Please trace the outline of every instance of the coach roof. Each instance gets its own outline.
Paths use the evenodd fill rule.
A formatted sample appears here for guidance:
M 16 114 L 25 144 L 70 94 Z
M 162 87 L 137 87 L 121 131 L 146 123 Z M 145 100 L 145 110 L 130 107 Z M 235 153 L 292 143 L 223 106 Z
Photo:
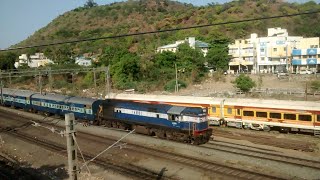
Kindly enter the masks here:
M 19 90 L 15 89 L 3 88 L 2 91 L 3 94 L 7 94 L 13 96 L 29 97 L 33 94 L 36 93 L 28 90 Z

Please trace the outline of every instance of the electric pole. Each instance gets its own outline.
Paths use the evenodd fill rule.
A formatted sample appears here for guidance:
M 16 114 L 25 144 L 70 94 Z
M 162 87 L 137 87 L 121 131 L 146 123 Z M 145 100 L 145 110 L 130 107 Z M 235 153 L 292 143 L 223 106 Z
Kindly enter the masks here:
M 175 68 L 176 78 L 175 91 L 176 92 L 178 92 L 178 81 L 177 70 L 177 66 L 175 63 Z
M 75 134 L 75 125 L 74 127 L 75 118 L 73 113 L 67 113 L 69 114 L 65 114 L 66 135 L 67 143 L 68 161 L 68 167 L 69 179 L 72 180 L 77 180 L 77 169 L 78 171 L 77 164 L 77 149 L 75 146 L 75 141 L 73 137 L 73 134 Z
M 41 95 L 42 93 L 42 83 L 41 76 L 41 72 L 39 72 L 39 91 Z
M 106 67 L 106 73 L 105 71 L 106 75 L 105 79 L 106 85 L 106 96 L 105 97 L 109 98 L 109 94 L 111 93 L 110 81 L 109 83 L 110 79 L 109 80 L 110 76 L 109 71 L 109 67 L 110 66 Z
M 96 74 L 96 70 L 97 69 L 93 68 L 94 82 L 95 93 L 96 97 L 98 93 L 97 88 Z

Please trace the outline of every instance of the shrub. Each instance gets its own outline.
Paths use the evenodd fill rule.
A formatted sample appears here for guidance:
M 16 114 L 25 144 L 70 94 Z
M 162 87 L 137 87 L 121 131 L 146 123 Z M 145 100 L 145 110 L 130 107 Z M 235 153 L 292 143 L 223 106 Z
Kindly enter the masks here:
M 167 91 L 171 92 L 175 91 L 176 80 L 175 79 L 170 81 L 165 85 L 164 89 Z M 184 81 L 178 80 L 179 89 L 184 88 L 188 87 L 187 86 L 187 85 Z
M 311 82 L 311 87 L 312 91 L 320 91 L 320 80 L 315 80 Z
M 236 87 L 240 89 L 241 91 L 246 92 L 250 91 L 250 89 L 251 89 L 256 86 L 256 85 L 255 81 L 250 78 L 250 77 L 243 74 L 242 74 L 238 77 L 237 77 L 233 83 L 234 83 Z

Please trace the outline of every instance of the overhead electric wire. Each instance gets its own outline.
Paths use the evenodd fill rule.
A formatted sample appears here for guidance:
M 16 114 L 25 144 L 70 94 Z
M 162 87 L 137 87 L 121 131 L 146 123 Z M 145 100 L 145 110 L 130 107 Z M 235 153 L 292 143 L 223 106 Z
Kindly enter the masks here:
M 35 45 L 19 47 L 14 48 L 2 49 L 0 51 L 7 51 L 24 49 L 33 48 L 43 47 L 50 46 L 66 44 L 70 44 L 89 41 L 93 41 L 107 39 L 112 39 L 125 37 L 143 35 L 149 34 L 153 34 L 165 32 L 170 32 L 175 31 L 192 29 L 199 28 L 215 26 L 221 25 L 234 24 L 238 23 L 254 21 L 267 20 L 272 19 L 289 17 L 314 14 L 319 13 L 320 13 L 320 10 L 316 11 L 308 11 L 300 13 L 290 14 L 281 15 L 275 16 L 264 17 L 247 19 L 235 21 L 230 21 L 218 23 L 209 24 L 192 26 L 178 28 L 168 29 L 153 31 L 140 32 L 127 34 L 116 35 L 112 36 L 108 36 L 93 38 L 75 40 L 65 41 L 52 43 Z

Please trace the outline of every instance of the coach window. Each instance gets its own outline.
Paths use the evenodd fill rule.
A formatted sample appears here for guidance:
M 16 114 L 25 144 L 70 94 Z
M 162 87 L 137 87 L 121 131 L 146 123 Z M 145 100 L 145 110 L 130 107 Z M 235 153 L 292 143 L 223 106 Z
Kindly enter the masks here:
M 254 112 L 252 111 L 243 111 L 243 116 L 254 116 Z
M 232 109 L 230 108 L 228 108 L 227 111 L 228 114 L 232 114 Z
M 267 112 L 256 112 L 256 117 L 260 117 L 267 118 Z
M 159 114 L 156 114 L 156 117 L 159 118 Z
M 320 114 L 318 114 L 317 117 L 317 122 L 320 122 Z
M 281 119 L 281 114 L 279 113 L 270 113 L 270 118 Z
M 302 121 L 311 121 L 312 120 L 311 115 L 299 115 L 299 120 Z
M 284 114 L 284 119 L 292 120 L 296 120 L 296 114 Z
M 216 113 L 216 107 L 212 107 L 212 113 Z

